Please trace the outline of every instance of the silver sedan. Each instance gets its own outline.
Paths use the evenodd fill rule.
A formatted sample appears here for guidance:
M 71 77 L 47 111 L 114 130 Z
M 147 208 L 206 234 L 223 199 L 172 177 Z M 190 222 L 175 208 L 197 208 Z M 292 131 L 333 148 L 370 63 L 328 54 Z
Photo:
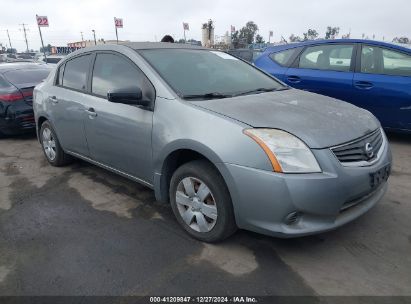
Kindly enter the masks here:
M 377 119 L 367 111 L 338 100 L 293 89 L 249 64 L 226 53 L 187 45 L 164 43 L 136 43 L 127 45 L 107 45 L 88 48 L 74 52 L 58 63 L 46 81 L 36 87 L 34 93 L 34 108 L 38 137 L 48 161 L 53 166 L 65 166 L 74 158 L 80 158 L 136 181 L 154 189 L 157 200 L 170 203 L 178 222 L 192 236 L 203 241 L 212 242 L 224 239 L 240 228 L 280 237 L 302 236 L 334 229 L 360 216 L 376 204 L 385 193 L 391 166 L 391 155 L 387 139 Z

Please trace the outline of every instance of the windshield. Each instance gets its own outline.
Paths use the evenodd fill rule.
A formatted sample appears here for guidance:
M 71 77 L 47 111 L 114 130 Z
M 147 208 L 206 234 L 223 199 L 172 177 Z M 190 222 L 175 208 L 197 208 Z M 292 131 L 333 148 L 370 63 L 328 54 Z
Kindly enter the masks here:
M 45 79 L 49 74 L 51 70 L 49 69 L 21 69 L 19 70 L 14 70 L 4 73 L 4 75 L 7 79 L 7 80 L 13 84 L 19 85 L 24 84 L 29 84 L 39 83 Z
M 152 49 L 150 50 L 141 50 L 140 53 L 157 71 L 172 88 L 182 97 L 208 95 L 203 98 L 230 96 L 248 92 L 262 92 L 265 90 L 275 90 L 285 88 L 282 84 L 250 65 L 226 53 L 208 50 L 178 49 Z

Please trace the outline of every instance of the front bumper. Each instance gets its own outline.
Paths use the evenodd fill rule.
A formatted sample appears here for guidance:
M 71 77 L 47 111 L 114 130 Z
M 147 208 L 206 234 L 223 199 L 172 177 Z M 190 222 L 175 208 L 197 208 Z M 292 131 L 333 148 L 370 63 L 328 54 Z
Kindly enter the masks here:
M 387 188 L 387 182 L 383 182 L 376 188 L 371 187 L 370 174 L 376 172 L 382 168 L 391 166 L 392 159 L 388 141 L 378 162 L 366 167 L 344 167 L 336 158 L 330 149 L 313 150 L 315 155 L 322 168 L 323 173 L 303 174 L 284 174 L 255 169 L 228 163 L 216 164 L 226 181 L 232 197 L 237 224 L 239 228 L 279 237 L 297 237 L 332 230 L 357 218 L 373 207 L 383 196 Z M 290 222 L 290 215 L 297 217 L 296 221 Z

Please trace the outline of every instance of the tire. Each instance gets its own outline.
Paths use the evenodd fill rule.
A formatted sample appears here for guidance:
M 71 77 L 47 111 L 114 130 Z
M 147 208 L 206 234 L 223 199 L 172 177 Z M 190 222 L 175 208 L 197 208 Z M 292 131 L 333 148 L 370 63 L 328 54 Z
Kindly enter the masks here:
M 54 130 L 49 122 L 45 120 L 42 124 L 40 129 L 39 138 L 45 156 L 47 160 L 52 166 L 59 167 L 67 165 L 72 162 L 72 157 L 64 152 L 61 146 Z
M 169 192 L 170 202 L 174 213 L 179 223 L 188 234 L 197 239 L 206 242 L 218 242 L 232 235 L 237 229 L 230 195 L 224 180 L 217 170 L 208 161 L 198 160 L 184 164 L 175 171 L 171 179 Z

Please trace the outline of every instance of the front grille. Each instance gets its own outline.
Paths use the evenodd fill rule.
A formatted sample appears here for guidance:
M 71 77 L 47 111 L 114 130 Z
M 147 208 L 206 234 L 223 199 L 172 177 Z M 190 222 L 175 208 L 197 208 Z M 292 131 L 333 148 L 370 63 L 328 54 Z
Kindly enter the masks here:
M 331 149 L 334 154 L 341 163 L 346 164 L 353 164 L 359 162 L 371 162 L 377 159 L 378 155 L 383 143 L 383 137 L 382 133 L 380 129 L 379 129 L 362 138 L 346 144 L 332 148 Z

